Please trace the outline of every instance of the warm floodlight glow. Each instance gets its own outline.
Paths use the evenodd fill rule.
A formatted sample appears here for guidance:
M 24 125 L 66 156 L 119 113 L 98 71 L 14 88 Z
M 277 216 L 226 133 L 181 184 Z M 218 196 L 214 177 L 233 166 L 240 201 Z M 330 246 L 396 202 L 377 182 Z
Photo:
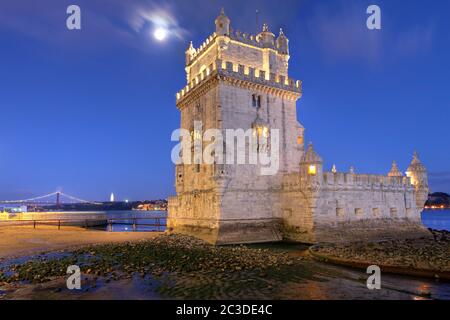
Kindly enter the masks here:
M 308 169 L 308 174 L 311 175 L 316 175 L 317 171 L 316 166 L 314 165 L 310 165 Z
M 167 38 L 168 33 L 167 29 L 159 27 L 154 32 L 154 36 L 156 40 L 161 41 L 165 40 L 166 36 Z

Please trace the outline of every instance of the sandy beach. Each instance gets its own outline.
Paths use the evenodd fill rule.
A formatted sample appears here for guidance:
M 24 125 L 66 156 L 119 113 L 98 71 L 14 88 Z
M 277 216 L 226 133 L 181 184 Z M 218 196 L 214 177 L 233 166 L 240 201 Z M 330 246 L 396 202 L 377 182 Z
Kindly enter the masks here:
M 59 250 L 95 244 L 115 243 L 151 239 L 161 234 L 156 232 L 110 232 L 90 230 L 74 227 L 65 227 L 59 230 L 55 227 L 41 226 L 34 230 L 32 226 L 2 226 L 0 229 L 0 259 L 35 254 L 43 252 Z

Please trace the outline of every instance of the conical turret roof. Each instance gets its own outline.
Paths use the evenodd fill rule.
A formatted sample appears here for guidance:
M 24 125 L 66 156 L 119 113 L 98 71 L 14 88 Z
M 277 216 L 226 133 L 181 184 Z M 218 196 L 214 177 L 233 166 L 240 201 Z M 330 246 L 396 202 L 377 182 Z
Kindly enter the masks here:
M 407 172 L 426 172 L 426 168 L 422 163 L 420 160 L 417 152 L 414 152 L 413 159 L 411 162 L 411 163 L 407 170 L 409 171 Z
M 396 162 L 394 161 L 393 161 L 391 170 L 388 175 L 390 177 L 402 177 L 403 175 L 399 169 Z
M 315 151 L 312 143 L 309 143 L 309 144 L 305 153 L 302 158 L 302 162 L 309 163 L 322 163 L 322 159 Z

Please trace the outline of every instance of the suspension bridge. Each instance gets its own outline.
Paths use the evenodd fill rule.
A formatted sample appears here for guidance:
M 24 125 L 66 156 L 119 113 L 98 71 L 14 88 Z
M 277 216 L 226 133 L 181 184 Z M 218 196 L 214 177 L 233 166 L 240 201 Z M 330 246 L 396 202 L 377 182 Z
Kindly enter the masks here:
M 48 194 L 27 199 L 19 200 L 0 200 L 0 205 L 26 205 L 30 206 L 37 205 L 53 205 L 60 206 L 66 204 L 89 204 L 102 205 L 102 203 L 81 199 L 64 193 L 60 191 L 55 191 L 55 192 Z

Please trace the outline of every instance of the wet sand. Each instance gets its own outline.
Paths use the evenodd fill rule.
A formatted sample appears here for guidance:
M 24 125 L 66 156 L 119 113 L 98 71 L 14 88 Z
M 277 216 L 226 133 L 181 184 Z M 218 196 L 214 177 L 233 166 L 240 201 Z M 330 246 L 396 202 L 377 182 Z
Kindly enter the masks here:
M 115 243 L 131 241 L 137 241 L 151 239 L 161 234 L 156 232 L 146 233 L 134 232 L 111 232 L 88 230 L 76 227 L 63 227 L 60 231 L 56 227 L 48 226 L 39 226 L 36 230 L 31 226 L 2 226 L 0 229 L 0 260 L 7 258 L 36 254 L 44 252 L 66 249 L 95 244 Z
M 111 281 L 101 276 L 83 275 L 82 290 L 67 290 L 65 277 L 58 277 L 49 282 L 40 284 L 3 284 L 0 288 L 0 299 L 44 299 L 85 300 L 168 299 L 249 299 L 328 300 L 367 299 L 371 300 L 450 299 L 450 283 L 427 279 L 387 274 L 382 274 L 382 290 L 368 290 L 366 284 L 368 275 L 362 270 L 336 266 L 315 261 L 309 254 L 308 245 L 266 244 L 249 246 L 254 249 L 267 248 L 274 252 L 280 251 L 303 260 L 295 268 L 262 277 L 245 271 L 226 273 L 222 276 L 205 272 L 179 273 L 165 274 L 155 277 L 148 275 L 143 278 L 135 273 L 117 281 Z M 111 233 L 103 231 L 82 230 L 78 228 L 66 228 L 60 231 L 50 227 L 35 229 L 28 227 L 0 228 L 0 258 L 15 257 L 84 246 L 94 244 L 117 243 L 155 238 L 159 233 Z M 258 282 L 263 286 L 257 286 L 253 284 Z
M 450 299 L 450 284 L 436 282 L 425 279 L 392 275 L 382 275 L 382 290 L 368 290 L 365 282 L 367 275 L 363 271 L 330 265 L 307 259 L 303 264 L 304 269 L 312 272 L 313 277 L 307 276 L 301 276 L 293 280 L 283 281 L 283 275 L 275 282 L 267 280 L 267 288 L 257 289 L 250 286 L 243 290 L 242 283 L 251 283 L 254 279 L 244 274 L 237 273 L 226 279 L 219 279 L 213 276 L 198 273 L 172 278 L 171 284 L 162 292 L 156 288 L 161 285 L 160 279 L 148 278 L 143 279 L 138 275 L 116 281 L 106 282 L 104 278 L 83 277 L 81 290 L 75 290 L 71 291 L 66 288 L 66 278 L 59 278 L 44 284 L 14 285 L 3 288 L 5 296 L 0 290 L 0 299 L 25 300 L 135 300 L 183 299 L 207 300 L 212 299 L 226 300 L 231 299 L 249 299 L 264 300 L 268 299 L 297 300 L 410 300 L 437 299 Z

